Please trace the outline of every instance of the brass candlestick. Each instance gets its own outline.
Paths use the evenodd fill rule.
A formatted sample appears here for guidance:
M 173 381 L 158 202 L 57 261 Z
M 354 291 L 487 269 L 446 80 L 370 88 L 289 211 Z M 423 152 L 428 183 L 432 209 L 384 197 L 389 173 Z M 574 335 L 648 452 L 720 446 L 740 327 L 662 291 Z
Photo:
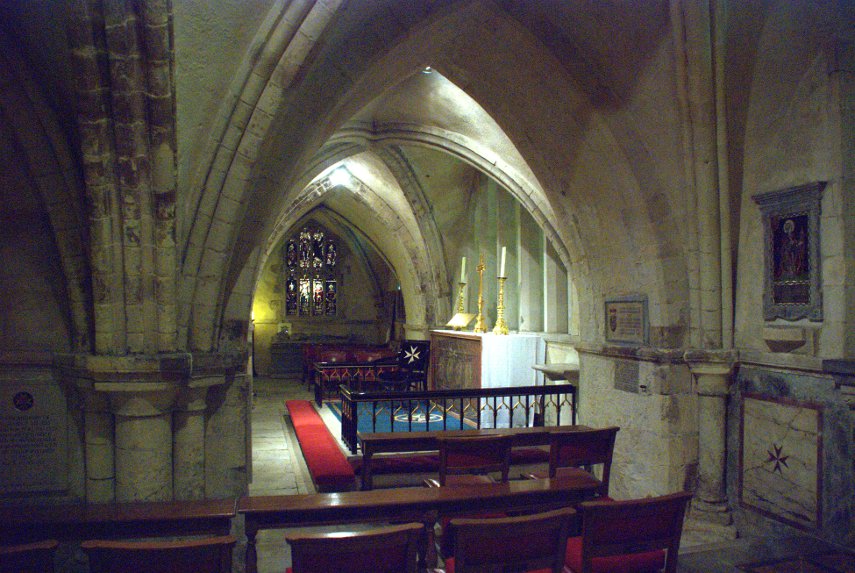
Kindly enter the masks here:
M 483 254 L 480 254 L 479 263 L 476 269 L 479 275 L 478 313 L 476 319 L 476 323 L 473 332 L 482 333 L 488 332 L 487 331 L 483 314 L 483 273 L 485 269 Z
M 464 296 L 464 291 L 466 283 L 461 281 L 459 284 L 459 289 L 457 305 L 456 310 L 457 313 L 465 313 Z
M 459 289 L 457 305 L 456 312 L 456 316 L 460 316 L 465 313 L 464 294 L 464 290 L 467 282 L 459 281 Z M 452 328 L 457 331 L 463 330 L 464 326 L 457 325 Z M 470 319 L 471 321 L 471 315 L 469 315 Z
M 504 317 L 504 312 L 505 308 L 504 303 L 504 284 L 508 277 L 497 277 L 499 284 L 497 306 L 497 316 L 496 323 L 492 331 L 495 335 L 509 335 L 509 330 Z

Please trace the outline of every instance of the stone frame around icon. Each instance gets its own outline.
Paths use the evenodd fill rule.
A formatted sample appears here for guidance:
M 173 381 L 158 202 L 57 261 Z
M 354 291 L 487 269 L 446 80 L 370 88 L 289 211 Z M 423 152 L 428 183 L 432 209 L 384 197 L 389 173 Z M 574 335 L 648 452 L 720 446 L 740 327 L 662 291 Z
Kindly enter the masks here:
M 807 318 L 812 321 L 822 321 L 823 315 L 821 284 L 821 235 L 820 230 L 821 198 L 826 182 L 816 182 L 804 185 L 756 195 L 752 197 L 759 207 L 762 215 L 764 234 L 764 275 L 763 300 L 764 320 L 771 321 L 778 319 L 793 321 Z

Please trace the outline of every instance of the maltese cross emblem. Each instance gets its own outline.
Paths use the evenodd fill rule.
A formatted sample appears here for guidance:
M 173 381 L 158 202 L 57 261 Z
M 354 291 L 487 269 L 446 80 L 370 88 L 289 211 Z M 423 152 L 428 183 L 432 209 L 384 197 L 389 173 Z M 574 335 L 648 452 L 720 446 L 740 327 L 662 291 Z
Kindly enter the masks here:
M 420 359 L 420 350 L 415 346 L 411 346 L 407 351 L 406 349 L 404 358 L 406 359 L 408 364 L 410 364 Z
M 784 473 L 781 467 L 788 468 L 787 460 L 789 456 L 782 456 L 783 445 L 779 446 L 773 443 L 772 450 L 767 450 L 768 458 L 765 463 L 775 463 L 772 472 Z

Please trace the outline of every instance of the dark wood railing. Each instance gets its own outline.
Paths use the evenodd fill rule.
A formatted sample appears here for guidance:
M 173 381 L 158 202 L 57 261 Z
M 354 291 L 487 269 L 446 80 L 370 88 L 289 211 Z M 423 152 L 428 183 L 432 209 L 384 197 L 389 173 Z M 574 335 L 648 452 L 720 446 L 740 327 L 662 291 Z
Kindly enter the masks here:
M 552 425 L 559 425 L 569 410 L 570 419 L 563 422 L 576 425 L 577 398 L 575 385 L 564 384 L 559 385 L 450 390 L 436 390 L 420 392 L 358 392 L 346 385 L 340 385 L 342 429 L 342 439 L 353 454 L 357 453 L 360 418 L 370 418 L 370 432 L 385 431 L 416 431 L 428 429 L 423 419 L 435 414 L 440 417 L 430 429 L 455 430 L 542 426 L 548 421 Z
M 313 366 L 309 383 L 313 386 L 316 404 L 320 407 L 331 394 L 334 398 L 338 386 L 344 384 L 361 391 L 364 385 L 380 385 L 380 375 L 398 369 L 398 360 L 395 356 L 370 362 L 316 362 Z

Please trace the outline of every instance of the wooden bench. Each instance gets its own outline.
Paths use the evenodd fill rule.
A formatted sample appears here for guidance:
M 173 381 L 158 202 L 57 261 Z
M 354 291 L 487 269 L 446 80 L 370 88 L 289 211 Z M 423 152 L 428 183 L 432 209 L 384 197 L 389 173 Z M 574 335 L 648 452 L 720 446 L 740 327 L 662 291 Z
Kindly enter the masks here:
M 414 488 L 284 496 L 244 497 L 238 503 L 238 513 L 244 514 L 247 534 L 246 573 L 257 573 L 256 539 L 258 531 L 265 529 L 356 523 L 400 522 L 417 521 L 425 524 L 429 537 L 427 548 L 433 547 L 432 531 L 437 519 L 480 512 L 504 512 L 538 510 L 570 506 L 593 498 L 599 486 L 596 480 L 577 478 L 555 478 L 539 480 L 517 480 L 504 483 L 443 488 Z M 421 566 L 425 566 L 426 556 L 420 555 Z
M 524 456 L 534 447 L 548 446 L 550 433 L 555 430 L 588 429 L 588 426 L 558 426 L 556 427 L 536 427 L 460 430 L 407 432 L 358 433 L 363 453 L 359 465 L 362 490 L 373 490 L 373 475 L 379 471 L 374 466 L 385 462 L 384 458 L 374 458 L 375 454 L 407 454 L 403 456 L 397 455 L 385 459 L 395 464 L 403 465 L 402 459 L 417 459 L 427 470 L 429 462 L 427 455 L 431 454 L 435 455 L 439 448 L 438 438 L 458 436 L 462 437 L 492 434 L 513 434 L 512 456 L 511 461 L 512 465 L 517 465 L 526 457 L 531 461 L 537 460 L 535 456 Z M 538 461 L 548 462 L 548 451 L 542 450 L 542 455 Z M 520 449 L 530 450 L 525 452 Z
M 79 504 L 8 506 L 0 507 L 0 537 L 7 543 L 21 543 L 48 538 L 62 540 L 99 539 L 199 535 L 226 535 L 230 532 L 232 519 L 236 514 L 236 498 L 186 501 L 142 502 L 106 504 Z

